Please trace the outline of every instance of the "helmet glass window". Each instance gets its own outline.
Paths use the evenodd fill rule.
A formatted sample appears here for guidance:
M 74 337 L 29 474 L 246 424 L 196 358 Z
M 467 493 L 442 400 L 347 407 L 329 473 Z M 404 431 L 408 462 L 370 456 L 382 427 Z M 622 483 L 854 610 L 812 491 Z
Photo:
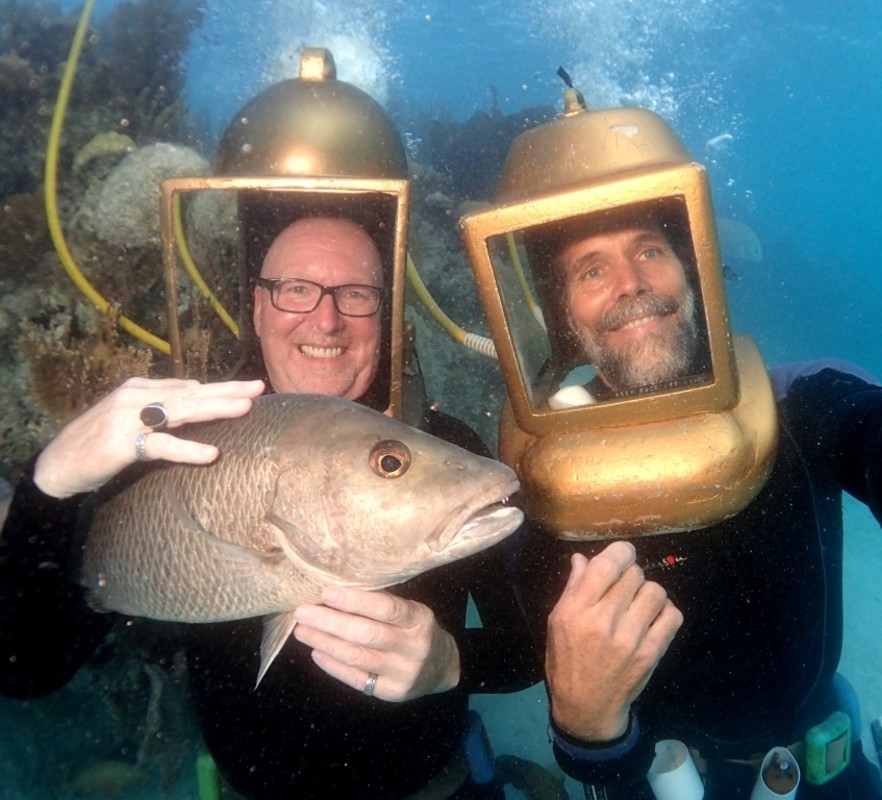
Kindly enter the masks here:
M 536 411 L 555 410 L 673 391 L 713 382 L 708 341 L 708 329 L 686 204 L 681 197 L 670 197 L 573 216 L 489 237 L 488 249 L 516 357 L 530 403 Z

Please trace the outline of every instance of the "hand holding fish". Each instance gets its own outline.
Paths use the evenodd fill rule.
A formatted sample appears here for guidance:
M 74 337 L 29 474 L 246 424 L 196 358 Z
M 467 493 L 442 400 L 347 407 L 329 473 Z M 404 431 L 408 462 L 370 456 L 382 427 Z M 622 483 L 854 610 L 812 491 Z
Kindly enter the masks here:
M 130 378 L 96 404 L 65 426 L 41 453 L 35 465 L 34 482 L 47 495 L 60 498 L 97 489 L 126 467 L 136 461 L 136 439 L 140 434 L 144 458 L 198 464 L 211 463 L 218 455 L 217 447 L 180 439 L 169 433 L 162 432 L 142 422 L 140 415 L 146 405 L 160 403 L 166 411 L 169 429 L 188 423 L 241 416 L 250 411 L 252 400 L 264 392 L 263 381 L 236 381 L 202 384 L 194 380 Z
M 431 609 L 419 602 L 403 599 L 384 591 L 370 591 L 330 585 L 321 592 L 324 605 L 303 604 L 295 612 L 298 623 L 294 630 L 295 638 L 313 648 L 313 660 L 325 672 L 358 690 L 363 690 L 370 675 L 377 675 L 372 693 L 378 698 L 395 703 L 449 690 L 458 684 L 460 675 L 459 652 L 453 637 L 439 626 Z
M 639 696 L 682 623 L 682 614 L 669 599 L 661 586 L 644 578 L 642 570 L 635 564 L 636 554 L 631 543 L 615 542 L 589 561 L 580 554 L 573 555 L 571 575 L 559 601 L 549 616 L 546 658 L 546 672 L 554 721 L 567 733 L 588 741 L 607 741 L 621 736 L 627 729 L 631 704 Z

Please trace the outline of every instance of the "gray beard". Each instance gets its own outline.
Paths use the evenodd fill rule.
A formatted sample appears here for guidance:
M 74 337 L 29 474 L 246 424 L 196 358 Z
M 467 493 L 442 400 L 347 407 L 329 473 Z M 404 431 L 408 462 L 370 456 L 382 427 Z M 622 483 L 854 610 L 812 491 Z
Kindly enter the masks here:
M 675 298 L 656 295 L 641 295 L 631 300 L 621 302 L 604 317 L 595 335 L 581 330 L 581 339 L 588 357 L 606 384 L 613 390 L 623 390 L 649 386 L 685 377 L 695 357 L 698 334 L 698 325 L 696 320 L 694 292 L 688 287 L 680 304 Z M 678 309 L 681 317 L 675 333 L 675 340 L 672 346 L 667 346 L 655 336 L 649 336 L 626 353 L 605 347 L 599 340 L 605 332 L 619 326 L 630 319 L 636 319 L 649 313 L 677 313 Z

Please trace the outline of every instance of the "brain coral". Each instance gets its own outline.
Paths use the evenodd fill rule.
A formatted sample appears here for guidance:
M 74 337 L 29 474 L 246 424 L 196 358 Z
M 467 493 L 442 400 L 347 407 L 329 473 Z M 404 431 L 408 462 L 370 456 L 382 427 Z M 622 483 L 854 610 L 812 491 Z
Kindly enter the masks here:
M 164 143 L 157 143 L 139 149 L 127 156 L 110 174 L 101 189 L 97 205 L 94 224 L 96 234 L 106 243 L 120 247 L 135 247 L 158 246 L 160 239 L 160 218 L 159 211 L 160 181 L 165 178 L 210 174 L 210 165 L 206 159 L 190 148 Z

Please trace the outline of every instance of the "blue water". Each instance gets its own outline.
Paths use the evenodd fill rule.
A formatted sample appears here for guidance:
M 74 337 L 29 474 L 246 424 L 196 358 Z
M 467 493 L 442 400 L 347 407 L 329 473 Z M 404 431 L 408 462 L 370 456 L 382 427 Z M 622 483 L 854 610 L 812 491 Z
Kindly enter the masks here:
M 554 71 L 562 64 L 576 79 L 591 105 L 641 104 L 659 112 L 674 126 L 695 157 L 708 163 L 718 213 L 749 225 L 761 238 L 764 262 L 738 265 L 729 292 L 735 327 L 754 336 L 771 363 L 828 353 L 851 358 L 882 375 L 876 309 L 882 290 L 876 255 L 882 227 L 877 209 L 882 183 L 882 76 L 882 6 L 877 4 L 771 3 L 760 0 L 598 0 L 566 3 L 537 0 L 345 2 L 208 0 L 205 26 L 194 39 L 189 76 L 192 103 L 207 112 L 219 133 L 241 104 L 273 77 L 280 77 L 279 55 L 300 45 L 332 42 L 341 78 L 357 83 L 384 101 L 405 130 L 409 108 L 459 120 L 491 107 L 494 96 L 503 114 L 534 105 L 559 105 L 561 84 Z M 709 157 L 704 142 L 728 132 L 732 144 Z M 287 59 L 288 75 L 297 58 Z
M 736 328 L 754 335 L 771 363 L 825 353 L 852 358 L 882 375 L 875 309 L 882 290 L 876 255 L 882 227 L 877 210 L 882 182 L 882 5 L 871 3 L 838 4 L 809 0 L 796 4 L 749 0 L 488 0 L 479 3 L 460 0 L 207 0 L 204 26 L 194 35 L 189 60 L 188 90 L 192 106 L 206 113 L 217 136 L 239 108 L 268 82 L 294 73 L 301 44 L 332 46 L 341 78 L 361 86 L 385 103 L 405 131 L 412 108 L 446 119 L 464 120 L 495 102 L 504 114 L 535 105 L 559 106 L 561 83 L 554 71 L 565 65 L 594 107 L 626 103 L 648 106 L 670 121 L 695 157 L 708 163 L 718 213 L 749 225 L 759 235 L 766 256 L 761 264 L 738 265 L 729 293 Z M 732 144 L 709 158 L 704 142 L 728 132 Z M 113 5 L 109 0 L 99 0 L 95 14 L 100 17 Z M 80 5 L 67 0 L 62 5 L 73 10 Z

